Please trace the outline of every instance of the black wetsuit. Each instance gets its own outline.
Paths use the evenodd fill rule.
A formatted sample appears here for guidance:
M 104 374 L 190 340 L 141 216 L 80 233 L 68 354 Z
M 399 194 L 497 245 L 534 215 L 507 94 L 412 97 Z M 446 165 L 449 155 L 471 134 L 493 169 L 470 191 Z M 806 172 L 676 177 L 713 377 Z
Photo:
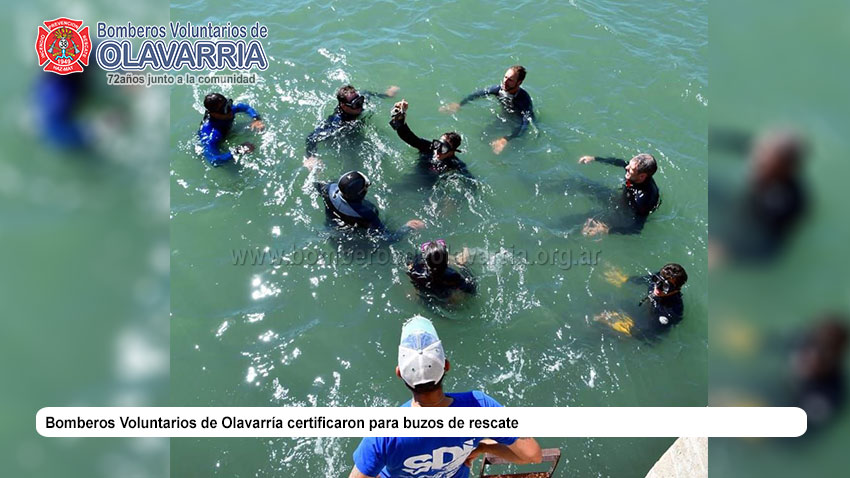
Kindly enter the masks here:
M 376 206 L 369 201 L 365 199 L 359 202 L 348 202 L 343 198 L 336 182 L 328 183 L 322 183 L 318 182 L 313 184 L 321 195 L 325 203 L 328 217 L 340 227 L 351 226 L 374 230 L 383 231 L 385 228 L 378 215 L 378 210 Z
M 408 275 L 413 283 L 420 291 L 429 293 L 440 298 L 445 298 L 451 295 L 454 291 L 458 290 L 471 294 L 475 294 L 476 290 L 476 286 L 474 280 L 470 276 L 451 267 L 447 267 L 445 271 L 441 274 L 435 274 L 430 271 L 421 253 L 417 254 L 412 260 L 408 260 Z
M 339 134 L 343 134 L 356 129 L 361 123 L 357 121 L 363 114 L 353 115 L 346 113 L 337 105 L 334 110 L 334 112 L 318 125 L 315 129 L 306 139 L 306 150 L 305 155 L 308 157 L 315 155 L 318 143 L 328 138 Z M 390 97 L 384 94 L 365 91 L 360 94 L 367 98 L 375 97 L 384 98 Z
M 758 262 L 771 259 L 779 253 L 808 209 L 808 193 L 801 177 L 795 176 L 778 179 L 758 185 L 751 185 L 741 194 L 729 189 L 725 180 L 710 177 L 708 192 L 710 212 L 717 211 L 723 213 L 715 215 L 718 219 L 710 222 L 709 235 L 717 237 L 723 242 L 728 255 L 736 260 Z M 709 152 L 728 153 L 743 159 L 747 157 L 753 147 L 753 137 L 749 133 L 733 129 L 709 128 Z
M 630 277 L 629 282 L 648 286 L 646 298 L 637 309 L 634 314 L 635 324 L 635 329 L 632 333 L 634 337 L 645 339 L 654 339 L 667 332 L 674 326 L 681 322 L 684 316 L 684 304 L 681 291 L 668 296 L 658 297 L 653 294 L 654 286 L 651 275 Z
M 837 416 L 845 406 L 846 396 L 846 385 L 843 373 L 839 370 L 824 377 L 808 379 L 796 384 L 791 405 L 802 408 L 809 416 L 809 431 L 827 424 Z
M 530 96 L 524 89 L 520 88 L 515 95 L 511 95 L 501 89 L 501 85 L 495 85 L 474 92 L 462 100 L 459 104 L 464 105 L 473 100 L 482 97 L 491 95 L 497 96 L 505 111 L 514 116 L 519 120 L 511 133 L 504 137 L 510 140 L 516 138 L 523 134 L 527 129 L 529 124 L 534 120 L 533 106 Z
M 807 209 L 807 196 L 801 181 L 795 177 L 787 180 L 778 180 L 749 189 L 743 199 L 743 208 L 732 209 L 731 224 L 719 225 L 715 230 L 720 232 L 724 240 L 728 255 L 737 259 L 756 262 L 773 258 L 784 246 Z M 710 192 L 709 198 L 714 199 L 717 195 Z
M 630 234 L 636 234 L 640 233 L 649 215 L 658 207 L 660 200 L 660 193 L 654 178 L 650 177 L 641 183 L 633 183 L 627 180 L 623 186 L 622 195 L 622 204 L 614 206 L 616 210 L 609 212 L 604 220 L 610 227 L 609 233 Z M 599 162 L 625 168 L 629 165 L 625 160 L 616 158 L 602 158 L 598 157 L 594 159 Z M 626 207 L 629 211 L 624 211 L 622 206 Z
M 392 121 L 390 124 L 396 131 L 399 137 L 406 143 L 419 151 L 419 160 L 418 167 L 425 175 L 436 180 L 441 176 L 452 172 L 456 172 L 467 178 L 473 178 L 465 163 L 454 155 L 443 160 L 434 160 L 434 153 L 433 142 L 419 137 L 411 131 L 406 122 L 400 121 Z
M 372 203 L 365 199 L 358 202 L 349 202 L 344 199 L 336 182 L 326 183 L 317 182 L 313 184 L 321 195 L 325 203 L 328 220 L 335 226 L 342 229 L 353 228 L 362 228 L 373 234 L 377 234 L 380 238 L 390 241 L 396 241 L 412 229 L 408 226 L 404 226 L 396 232 L 389 231 L 380 219 L 377 207 Z

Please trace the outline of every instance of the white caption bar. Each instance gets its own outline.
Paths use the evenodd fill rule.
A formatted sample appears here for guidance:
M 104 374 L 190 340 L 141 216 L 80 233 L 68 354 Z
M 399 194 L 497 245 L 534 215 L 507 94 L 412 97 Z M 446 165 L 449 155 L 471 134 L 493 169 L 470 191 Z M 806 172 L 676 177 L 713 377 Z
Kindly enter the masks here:
M 796 437 L 806 432 L 808 416 L 799 408 L 722 407 L 668 407 L 664 408 L 608 407 L 427 408 L 337 407 L 291 408 L 287 407 L 46 407 L 36 414 L 36 430 L 44 437 L 305 437 L 424 436 L 540 437 Z

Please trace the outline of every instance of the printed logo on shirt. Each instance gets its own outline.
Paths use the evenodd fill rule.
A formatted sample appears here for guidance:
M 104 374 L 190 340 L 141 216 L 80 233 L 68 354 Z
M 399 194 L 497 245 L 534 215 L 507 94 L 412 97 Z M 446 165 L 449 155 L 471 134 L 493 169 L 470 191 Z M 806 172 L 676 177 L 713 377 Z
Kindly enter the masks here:
M 63 17 L 44 22 L 46 28 L 39 26 L 35 47 L 38 57 L 39 65 L 44 65 L 44 71 L 49 71 L 57 74 L 64 75 L 83 71 L 83 66 L 88 66 L 91 49 L 91 42 L 88 26 L 81 29 L 82 21 L 68 19 Z
M 407 458 L 404 462 L 404 467 L 403 471 L 414 476 L 419 476 L 423 474 L 430 473 L 424 476 L 436 478 L 449 478 L 455 475 L 474 448 L 474 440 L 471 439 L 464 442 L 462 447 L 458 446 L 441 447 L 434 450 L 429 454 L 423 454 Z

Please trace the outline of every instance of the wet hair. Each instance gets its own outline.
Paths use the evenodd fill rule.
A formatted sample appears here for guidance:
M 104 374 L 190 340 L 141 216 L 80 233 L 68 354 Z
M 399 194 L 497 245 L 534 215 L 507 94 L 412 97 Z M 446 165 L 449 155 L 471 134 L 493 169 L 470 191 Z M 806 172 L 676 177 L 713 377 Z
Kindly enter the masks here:
M 526 72 L 526 68 L 520 65 L 514 65 L 509 68 L 509 69 L 515 72 L 517 75 L 518 82 L 522 82 L 525 79 L 527 70 Z
M 631 159 L 637 160 L 637 173 L 644 173 L 651 177 L 656 173 L 657 169 L 657 164 L 655 158 L 651 155 L 646 153 L 642 153 L 637 155 Z
M 446 247 L 436 241 L 432 241 L 426 245 L 423 254 L 427 267 L 433 272 L 441 272 L 446 270 L 448 266 L 448 252 Z
M 338 89 L 336 95 L 338 102 L 342 103 L 346 101 L 348 96 L 352 93 L 356 93 L 358 91 L 352 85 L 348 84 L 348 85 L 343 86 Z
M 217 113 L 221 113 L 227 103 L 227 98 L 220 93 L 214 92 L 206 95 L 204 99 L 204 106 L 207 112 Z
M 661 268 L 658 275 L 667 280 L 678 289 L 684 286 L 688 279 L 686 271 L 680 264 L 674 263 L 668 263 Z
M 448 143 L 452 148 L 453 150 L 457 150 L 460 146 L 462 141 L 461 137 L 458 133 L 454 132 L 447 132 L 442 135 L 445 136 Z

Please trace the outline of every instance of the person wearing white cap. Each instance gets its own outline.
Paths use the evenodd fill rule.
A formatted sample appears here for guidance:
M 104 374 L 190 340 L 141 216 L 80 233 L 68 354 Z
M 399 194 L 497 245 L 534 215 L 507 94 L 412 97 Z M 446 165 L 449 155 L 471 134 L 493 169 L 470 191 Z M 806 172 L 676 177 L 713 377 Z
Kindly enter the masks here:
M 465 478 L 469 476 L 470 466 L 476 457 L 484 452 L 499 456 L 517 464 L 540 463 L 543 454 L 535 439 L 508 437 L 494 438 L 476 437 L 368 437 L 363 439 L 353 455 L 354 465 L 349 478 Z M 473 391 L 462 393 L 443 393 L 443 380 L 450 367 L 441 342 L 431 321 L 421 316 L 415 316 L 403 324 L 396 373 L 413 393 L 413 399 L 401 406 L 410 407 L 502 407 L 497 401 L 480 391 Z

